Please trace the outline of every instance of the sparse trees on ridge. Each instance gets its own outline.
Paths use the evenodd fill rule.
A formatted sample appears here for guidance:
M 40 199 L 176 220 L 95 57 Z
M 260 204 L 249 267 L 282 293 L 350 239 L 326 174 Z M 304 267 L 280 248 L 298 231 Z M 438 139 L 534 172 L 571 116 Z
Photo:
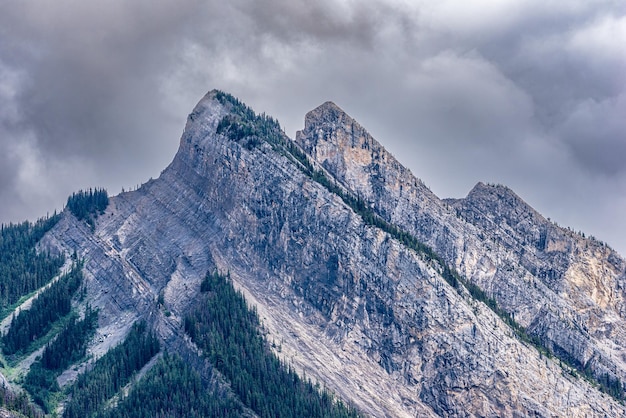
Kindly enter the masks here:
M 95 225 L 95 219 L 107 208 L 109 201 L 107 191 L 103 188 L 97 188 L 95 189 L 90 189 L 87 191 L 80 190 L 80 191 L 72 194 L 67 200 L 66 207 L 80 220 L 84 220 L 93 228 Z

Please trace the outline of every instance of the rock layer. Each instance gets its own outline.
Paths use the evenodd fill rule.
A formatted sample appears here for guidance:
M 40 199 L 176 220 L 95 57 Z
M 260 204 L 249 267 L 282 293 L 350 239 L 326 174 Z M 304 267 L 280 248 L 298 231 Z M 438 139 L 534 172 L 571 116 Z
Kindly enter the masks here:
M 431 192 L 376 141 L 356 122 L 329 101 L 306 115 L 305 130 L 297 133 L 297 141 L 309 155 L 344 186 L 364 199 L 383 218 L 402 227 L 430 246 L 468 279 L 482 288 L 555 354 L 600 379 L 606 376 L 626 382 L 626 349 L 624 287 L 626 276 L 626 262 L 616 252 L 599 242 L 558 226 L 547 220 L 505 186 L 478 183 L 465 199 L 442 201 Z
M 220 124 L 227 115 L 240 117 L 241 106 L 222 93 L 213 91 L 203 98 L 190 115 L 176 157 L 160 176 L 134 191 L 114 196 L 105 214 L 99 217 L 94 233 L 67 212 L 41 245 L 84 257 L 88 302 L 101 309 L 98 335 L 90 350 L 97 356 L 119 341 L 132 323 L 141 317 L 153 325 L 166 345 L 203 361 L 182 330 L 182 317 L 193 302 L 206 271 L 227 271 L 250 302 L 257 306 L 270 339 L 282 358 L 370 416 L 615 416 L 625 413 L 624 407 L 583 380 L 569 375 L 555 362 L 515 338 L 513 331 L 482 303 L 448 285 L 437 266 L 380 229 L 368 224 L 340 197 L 316 181 L 282 143 L 257 135 L 232 139 Z M 328 102 L 306 116 L 304 132 L 298 134 L 297 143 L 333 181 L 369 202 L 377 213 L 423 240 L 511 311 L 520 322 L 566 352 L 595 359 L 597 365 L 622 376 L 621 354 L 624 260 L 605 247 L 550 224 L 506 189 L 480 185 L 463 201 L 441 201 L 356 123 L 335 105 Z M 156 303 L 163 294 L 164 308 Z

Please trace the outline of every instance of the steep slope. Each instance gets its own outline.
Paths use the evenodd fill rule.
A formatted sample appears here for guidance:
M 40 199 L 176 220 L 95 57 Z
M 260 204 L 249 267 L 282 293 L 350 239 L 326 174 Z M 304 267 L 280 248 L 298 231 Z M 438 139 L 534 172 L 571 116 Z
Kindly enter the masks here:
M 556 363 L 517 339 L 511 329 L 483 304 L 472 299 L 467 291 L 453 289 L 442 276 L 441 266 L 405 245 L 383 230 L 368 223 L 339 195 L 320 183 L 302 159 L 301 153 L 272 120 L 257 116 L 231 97 L 214 90 L 202 99 L 190 115 L 175 159 L 160 177 L 133 191 L 111 198 L 108 208 L 96 221 L 94 230 L 66 212 L 41 245 L 85 258 L 86 301 L 100 309 L 99 328 L 91 352 L 97 357 L 121 340 L 133 322 L 144 318 L 156 331 L 166 346 L 200 369 L 209 368 L 194 345 L 184 334 L 182 321 L 200 292 L 200 283 L 208 270 L 228 271 L 251 303 L 257 306 L 270 340 L 275 341 L 280 355 L 297 369 L 328 387 L 368 415 L 379 416 L 614 416 L 625 413 L 624 407 L 585 382 L 566 373 Z M 327 171 L 328 178 L 373 203 L 378 213 L 424 240 L 480 284 L 490 283 L 499 268 L 487 244 L 464 247 L 479 241 L 480 228 L 461 219 L 368 136 L 336 106 L 328 104 L 307 116 L 305 131 L 297 140 Z M 349 121 L 355 130 L 341 138 L 323 130 L 324 123 L 345 126 Z M 526 323 L 537 316 L 536 300 L 516 300 L 513 306 L 530 311 Z M 315 153 L 316 141 L 326 144 L 328 151 Z M 375 169 L 382 181 L 370 181 Z
M 307 114 L 304 131 L 298 132 L 296 140 L 310 157 L 326 169 L 339 183 L 359 196 L 383 218 L 402 227 L 430 246 L 469 280 L 479 286 L 554 354 L 600 381 L 626 381 L 626 357 L 624 287 L 626 275 L 626 262 L 617 253 L 598 242 L 557 226 L 546 220 L 506 187 L 478 184 L 465 199 L 441 201 L 392 156 L 357 123 L 333 103 L 328 102 Z

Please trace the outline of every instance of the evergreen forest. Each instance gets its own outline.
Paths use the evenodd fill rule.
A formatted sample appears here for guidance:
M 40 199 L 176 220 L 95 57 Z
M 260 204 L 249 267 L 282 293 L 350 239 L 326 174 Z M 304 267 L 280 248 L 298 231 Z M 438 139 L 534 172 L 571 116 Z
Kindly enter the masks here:
M 75 260 L 69 270 L 55 279 L 66 260 L 63 256 L 38 250 L 38 242 L 59 220 L 61 215 L 54 214 L 35 223 L 1 225 L 0 231 L 0 311 L 5 316 L 38 290 L 29 308 L 14 312 L 8 328 L 0 338 L 0 345 L 7 361 L 2 367 L 9 371 L 36 350 L 42 349 L 18 382 L 25 391 L 0 387 L 0 407 L 19 416 L 32 417 L 56 416 L 58 405 L 63 405 L 63 417 L 231 417 L 248 415 L 251 411 L 262 417 L 357 417 L 357 412 L 334 397 L 330 392 L 298 376 L 293 368 L 282 363 L 272 352 L 262 333 L 258 315 L 248 307 L 242 295 L 236 292 L 227 276 L 208 273 L 201 285 L 201 301 L 184 319 L 184 330 L 207 355 L 207 359 L 225 377 L 229 384 L 209 382 L 176 354 L 163 353 L 153 366 L 140 378 L 134 376 L 161 351 L 159 341 L 144 322 L 134 324 L 123 342 L 90 365 L 67 387 L 61 389 L 58 379 L 63 372 L 87 360 L 87 347 L 97 328 L 99 314 L 88 305 L 81 310 L 74 302 L 83 284 L 82 262 Z M 94 228 L 96 219 L 108 206 L 108 194 L 103 188 L 74 193 L 67 201 L 68 211 Z M 120 391 L 134 379 L 138 379 L 127 392 Z M 274 129 L 272 119 L 264 119 L 268 127 Z
M 29 397 L 25 392 L 21 391 L 16 392 L 8 388 L 4 385 L 0 385 L 0 412 L 6 412 L 6 415 L 1 416 L 9 418 L 15 417 L 19 418 L 23 417 L 32 418 L 43 418 L 44 414 L 35 406 L 30 401 Z
M 61 391 L 56 378 L 71 365 L 85 358 L 88 341 L 92 336 L 97 326 L 98 313 L 87 305 L 83 318 L 79 319 L 75 314 L 71 316 L 68 322 L 56 338 L 47 344 L 39 360 L 32 365 L 24 381 L 24 387 L 31 395 L 34 401 L 47 413 L 52 412 L 51 396 Z
M 261 331 L 260 320 L 255 310 L 249 308 L 242 294 L 234 289 L 229 277 L 216 273 L 207 275 L 201 285 L 202 295 L 197 308 L 185 318 L 184 326 L 187 333 L 198 346 L 203 349 L 210 362 L 228 379 L 234 392 L 245 405 L 261 417 L 355 417 L 359 414 L 352 408 L 338 400 L 328 391 L 312 384 L 309 380 L 300 378 L 294 369 L 280 361 L 271 350 Z
M 70 212 L 80 220 L 85 220 L 93 229 L 95 226 L 95 220 L 99 215 L 103 214 L 109 203 L 108 192 L 103 188 L 98 188 L 85 191 L 81 190 L 72 194 L 68 199 L 66 205 Z
M 242 416 L 243 407 L 226 393 L 222 393 L 216 388 L 212 390 L 205 387 L 199 374 L 178 356 L 166 353 L 130 391 L 128 396 L 122 399 L 115 408 L 103 410 L 94 415 L 95 418 L 191 418 L 213 417 L 232 418 Z
M 43 218 L 33 224 L 28 222 L 0 226 L 0 311 L 1 317 L 5 317 L 20 299 L 38 289 L 47 283 L 57 274 L 59 269 L 64 264 L 64 257 L 44 251 L 38 253 L 36 246 L 45 233 L 53 227 L 59 219 L 59 215 L 55 214 L 51 217 Z
M 70 271 L 62 276 L 39 294 L 33 301 L 30 309 L 20 311 L 19 314 L 13 316 L 9 330 L 2 338 L 3 351 L 7 356 L 26 351 L 33 342 L 48 332 L 54 322 L 70 313 L 72 297 L 81 285 L 83 277 L 82 272 L 82 263 L 74 264 Z
M 153 357 L 160 351 L 160 345 L 155 335 L 148 330 L 144 321 L 133 325 L 126 338 L 121 344 L 110 350 L 106 354 L 96 361 L 92 368 L 78 376 L 77 380 L 69 389 L 69 400 L 65 406 L 63 418 L 82 418 L 91 417 L 103 411 L 105 407 L 105 402 L 112 398 L 123 387 L 130 382 L 132 376 L 142 368 Z

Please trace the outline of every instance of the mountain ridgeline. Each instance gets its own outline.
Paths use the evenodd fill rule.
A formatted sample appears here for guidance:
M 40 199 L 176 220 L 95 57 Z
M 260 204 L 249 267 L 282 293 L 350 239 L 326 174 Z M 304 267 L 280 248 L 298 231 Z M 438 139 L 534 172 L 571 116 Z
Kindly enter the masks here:
M 35 223 L 3 226 L 0 244 L 0 301 L 5 318 L 2 323 L 3 383 L 1 415 L 88 417 L 180 417 L 237 416 L 255 417 L 450 416 L 625 416 L 626 348 L 626 261 L 607 245 L 551 223 L 505 186 L 478 184 L 464 199 L 440 199 L 378 143 L 365 129 L 331 101 L 306 114 L 304 128 L 291 140 L 273 117 L 257 114 L 229 93 L 210 91 L 190 113 L 176 156 L 160 176 L 135 190 L 110 197 L 103 188 L 73 193 L 62 213 Z

